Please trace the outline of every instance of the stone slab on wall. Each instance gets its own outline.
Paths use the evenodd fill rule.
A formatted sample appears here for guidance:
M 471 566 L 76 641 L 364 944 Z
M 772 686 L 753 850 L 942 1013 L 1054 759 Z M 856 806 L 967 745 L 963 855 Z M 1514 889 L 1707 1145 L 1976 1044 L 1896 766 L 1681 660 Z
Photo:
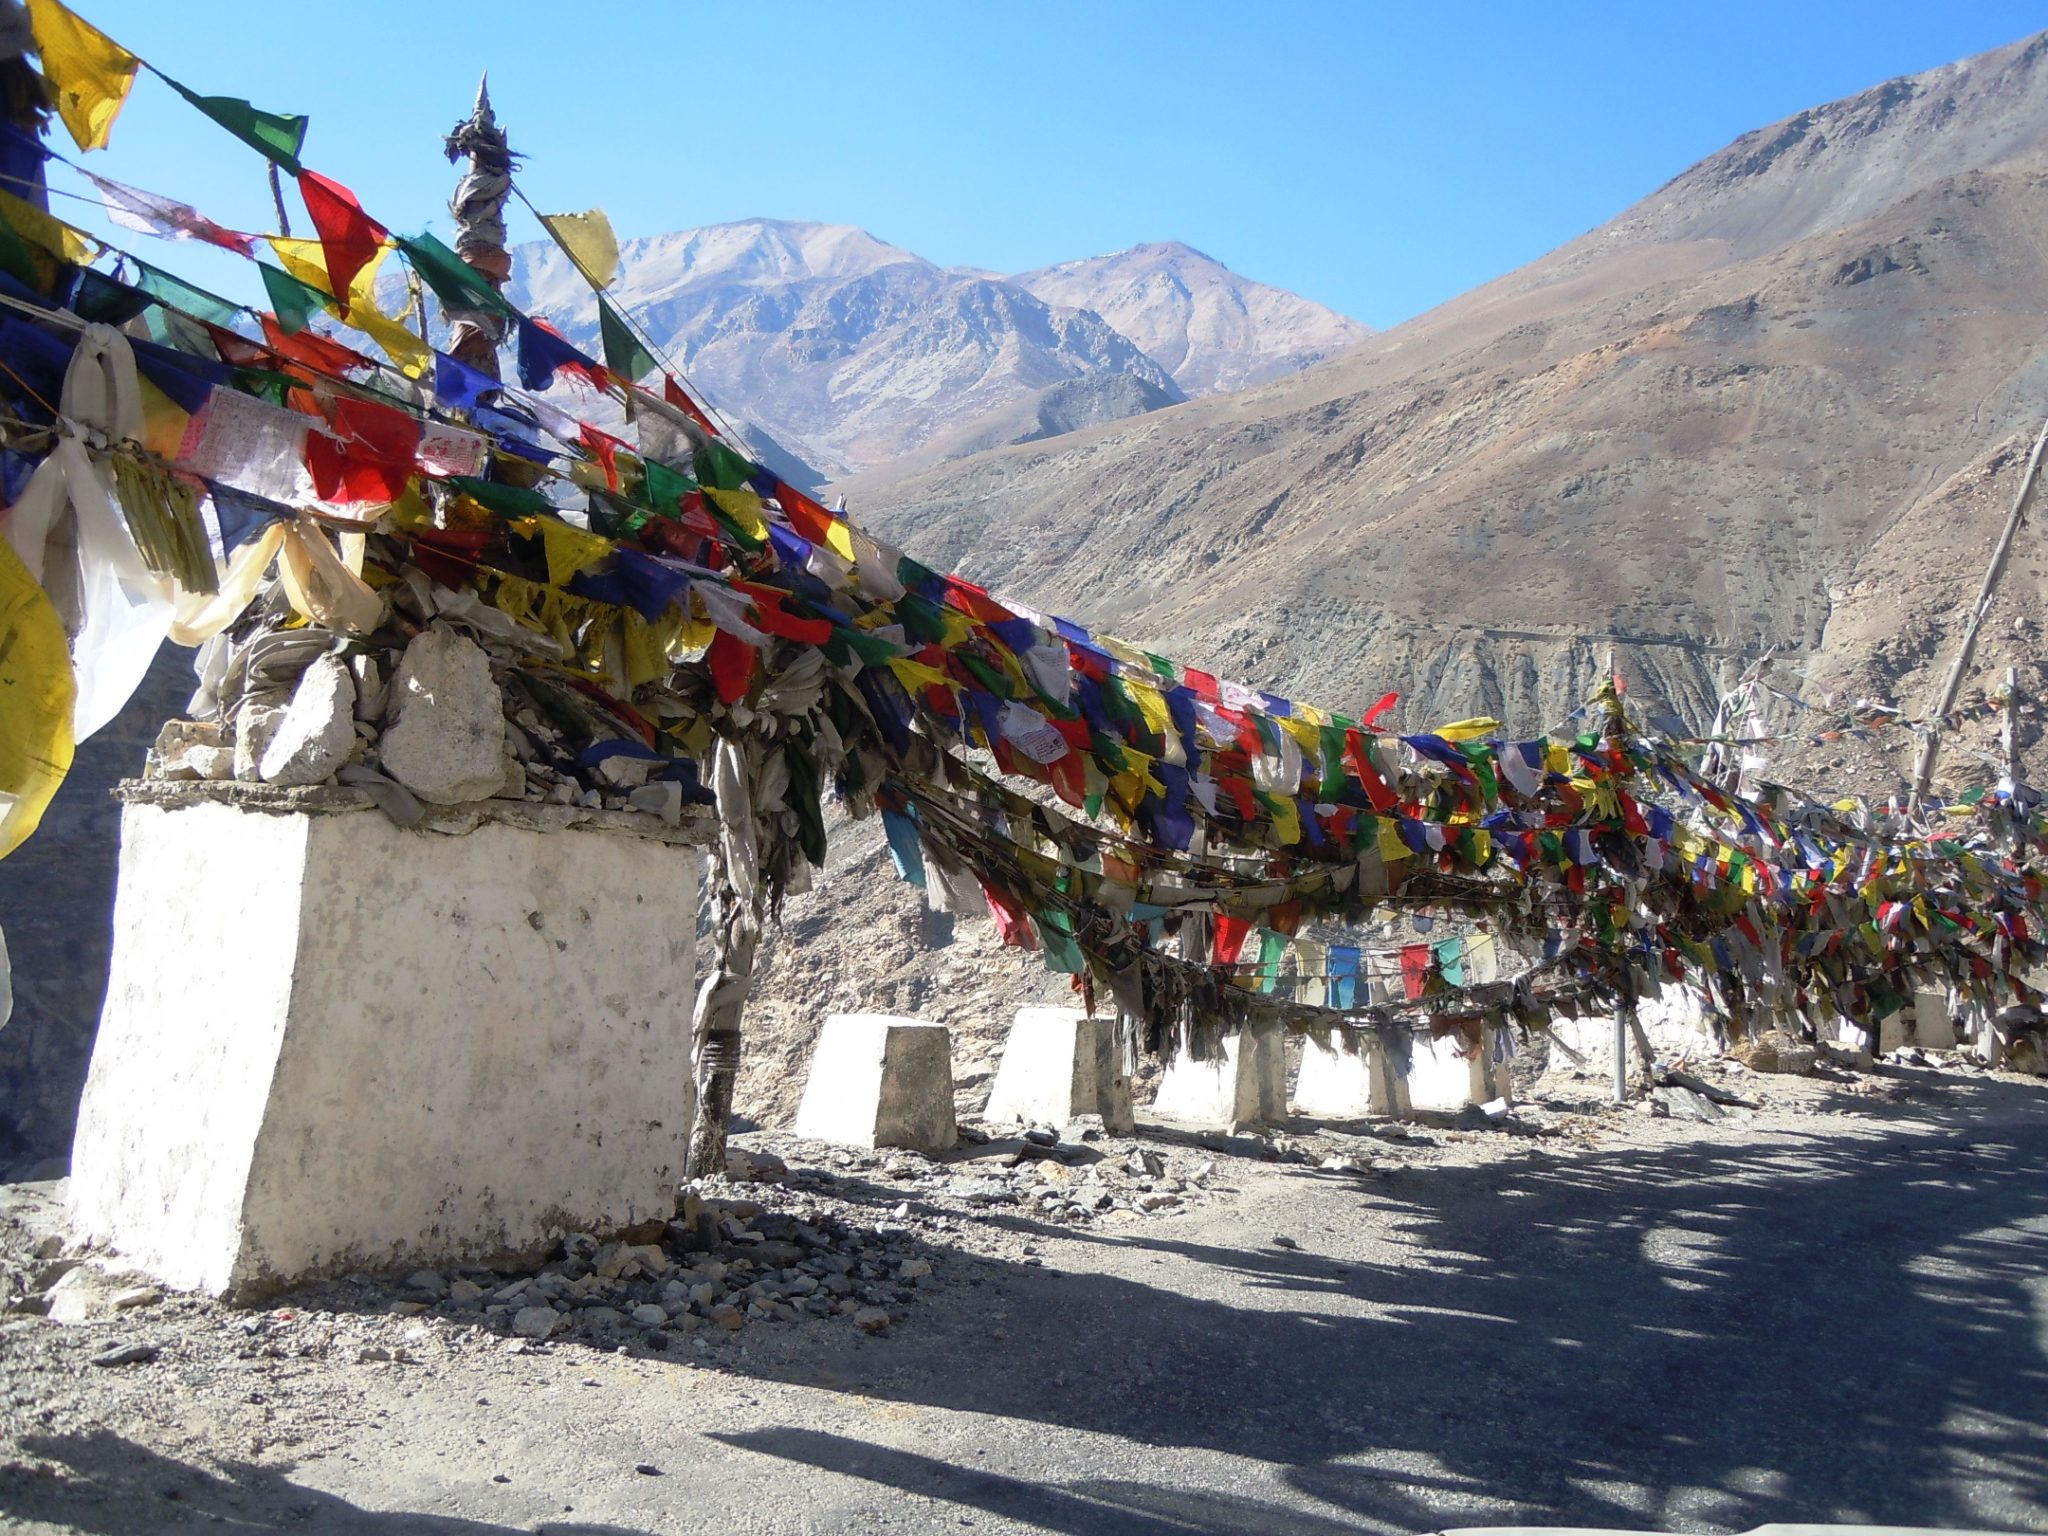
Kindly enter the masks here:
M 254 1290 L 318 1274 L 532 1251 L 565 1229 L 606 1229 L 670 1213 L 683 1162 L 699 853 L 690 847 L 602 832 L 546 831 L 487 820 L 465 835 L 402 830 L 371 810 L 312 815 L 202 799 L 190 804 L 129 804 L 124 813 L 111 980 L 74 1139 L 70 1201 L 76 1225 L 172 1285 L 219 1292 Z

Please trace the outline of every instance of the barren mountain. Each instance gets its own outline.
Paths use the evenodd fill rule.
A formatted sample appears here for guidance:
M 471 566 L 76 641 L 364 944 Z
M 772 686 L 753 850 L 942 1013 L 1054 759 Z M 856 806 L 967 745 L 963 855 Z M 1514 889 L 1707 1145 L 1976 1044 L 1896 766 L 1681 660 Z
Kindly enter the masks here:
M 628 242 L 613 293 L 715 403 L 826 473 L 845 475 L 911 454 L 924 462 L 1058 433 L 1174 403 L 1192 394 L 1289 373 L 1369 333 L 1356 323 L 1291 294 L 1242 279 L 1183 245 L 1155 245 L 1016 277 L 941 267 L 850 227 L 759 219 Z M 535 243 L 515 250 L 513 299 L 561 321 L 574 340 L 597 346 L 595 304 L 581 276 L 554 246 Z
M 1741 139 L 1608 224 L 1544 259 L 1282 382 L 906 475 L 883 472 L 849 484 L 854 514 L 915 549 L 921 559 L 1206 664 L 1342 708 L 1397 687 L 1406 724 L 1494 711 L 1525 731 L 1553 725 L 1585 698 L 1610 646 L 1640 698 L 1703 719 L 1719 679 L 1769 650 L 1823 682 L 1836 675 L 1919 703 L 1942 629 L 1974 583 L 2009 489 L 1987 467 L 2048 408 L 2048 157 L 2048 39 L 2035 39 L 1809 111 Z M 2001 603 L 2017 614 L 2040 600 L 2041 560 L 2017 560 Z M 1914 640 L 1881 646 L 1874 603 Z M 2002 663 L 2014 640 L 2009 618 L 1984 664 Z M 1922 602 L 1891 609 L 1905 582 Z
M 1370 328 L 1289 292 L 1239 277 L 1214 259 L 1179 242 L 1145 243 L 1110 255 L 1063 263 L 1019 275 L 1011 281 L 1047 302 L 1093 310 L 1169 370 L 1176 384 L 1191 397 L 1246 388 L 1302 369 L 1371 336 Z
M 790 451 L 828 474 L 873 467 L 1066 380 L 1126 373 L 1166 400 L 1182 398 L 1166 371 L 1096 314 L 1046 303 L 998 278 L 946 270 L 849 228 L 758 220 L 626 243 L 614 301 L 633 314 L 713 403 L 759 424 Z M 554 316 L 573 340 L 597 347 L 596 303 L 565 257 L 549 245 L 518 248 L 510 294 L 517 303 Z

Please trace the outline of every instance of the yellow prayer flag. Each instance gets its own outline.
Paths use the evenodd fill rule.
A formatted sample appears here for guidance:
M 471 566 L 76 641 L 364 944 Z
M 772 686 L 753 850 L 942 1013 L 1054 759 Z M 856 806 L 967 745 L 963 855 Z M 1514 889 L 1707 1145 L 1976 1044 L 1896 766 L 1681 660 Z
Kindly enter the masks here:
M 319 240 L 267 235 L 267 240 L 287 274 L 323 293 L 332 295 L 333 289 L 328 274 L 323 246 Z
M 557 243 L 595 289 L 605 289 L 617 277 L 620 263 L 618 244 L 608 217 L 600 208 L 579 213 L 544 214 L 539 217 Z
M 76 229 L 10 192 L 0 190 L 0 219 L 20 237 L 47 253 L 69 263 L 83 265 L 99 250 L 99 245 Z
M 65 629 L 50 599 L 5 538 L 0 538 L 0 859 L 32 834 L 72 763 L 75 678 Z
M 134 55 L 55 0 L 28 0 L 33 32 L 42 57 L 43 72 L 59 114 L 81 151 L 104 149 L 112 126 L 133 84 L 139 61 Z
M 1438 726 L 1434 734 L 1448 741 L 1462 741 L 1497 734 L 1501 728 L 1501 722 L 1490 717 L 1476 717 Z
M 537 518 L 547 559 L 549 586 L 565 588 L 572 577 L 612 553 L 614 547 L 611 541 L 552 518 Z
M 769 537 L 767 524 L 762 512 L 762 499 L 751 490 L 728 490 L 706 486 L 701 489 L 705 497 L 737 525 L 746 536 L 757 541 L 764 541 Z
M 387 242 L 372 260 L 361 269 L 351 283 L 348 324 L 372 339 L 408 378 L 417 378 L 423 375 L 432 362 L 431 348 L 402 322 L 416 310 L 410 298 L 397 316 L 386 314 L 376 303 L 374 276 L 393 247 Z

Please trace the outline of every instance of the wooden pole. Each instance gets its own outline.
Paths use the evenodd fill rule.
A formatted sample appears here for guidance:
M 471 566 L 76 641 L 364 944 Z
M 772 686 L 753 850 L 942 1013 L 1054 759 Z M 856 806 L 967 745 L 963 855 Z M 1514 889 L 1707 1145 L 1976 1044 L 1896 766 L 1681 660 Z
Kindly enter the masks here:
M 1976 600 L 1968 616 L 1957 651 L 1931 715 L 1934 719 L 1921 749 L 1914 776 L 1911 798 L 1915 806 L 1924 798 L 1931 782 L 1940 743 L 1940 721 L 1954 706 L 1964 674 L 1973 655 L 1978 635 L 2005 567 L 2015 537 L 2036 490 L 2044 451 L 2048 446 L 2048 420 L 2044 422 L 2034 442 L 2015 500 L 1996 544 Z

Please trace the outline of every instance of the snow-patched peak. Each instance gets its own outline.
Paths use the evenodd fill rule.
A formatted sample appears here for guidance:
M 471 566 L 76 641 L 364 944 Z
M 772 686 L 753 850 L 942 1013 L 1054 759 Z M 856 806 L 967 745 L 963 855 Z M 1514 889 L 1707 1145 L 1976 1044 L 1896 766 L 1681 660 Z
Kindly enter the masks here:
M 1371 328 L 1289 292 L 1246 279 L 1204 253 L 1179 241 L 1148 242 L 1103 256 L 1066 262 L 1018 275 L 1013 281 L 1050 303 L 1093 310 L 1167 368 L 1179 386 L 1191 396 L 1247 387 L 1297 370 L 1370 336 Z
M 1164 242 L 1016 278 L 966 267 L 943 268 L 853 226 L 758 218 L 636 239 L 621 245 L 622 271 L 607 292 L 709 399 L 735 419 L 751 421 L 828 477 L 860 472 L 901 457 L 1014 431 L 1043 435 L 1063 423 L 1177 402 L 1189 394 L 1254 384 L 1299 367 L 1365 334 L 1363 327 L 1289 294 L 1238 278 L 1213 259 L 1178 242 Z M 594 298 L 580 272 L 550 244 L 517 246 L 508 295 L 593 351 L 600 347 Z

